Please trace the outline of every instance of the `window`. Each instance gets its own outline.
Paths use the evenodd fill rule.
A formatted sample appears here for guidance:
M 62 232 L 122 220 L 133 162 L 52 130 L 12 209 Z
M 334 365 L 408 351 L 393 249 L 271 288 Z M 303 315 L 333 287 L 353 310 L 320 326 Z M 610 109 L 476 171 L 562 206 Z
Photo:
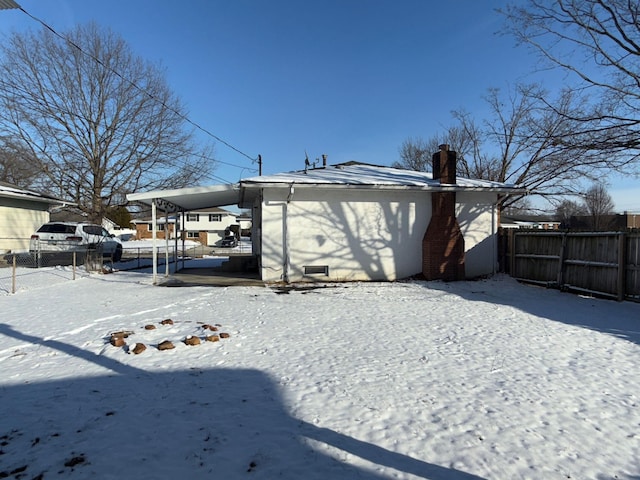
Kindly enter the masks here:
M 158 224 L 157 227 L 157 231 L 164 231 L 165 229 L 165 224 Z M 152 231 L 152 223 L 148 223 L 147 226 L 148 231 Z
M 199 238 L 199 232 L 195 231 L 188 231 L 187 234 L 187 238 Z
M 222 220 L 222 215 L 220 214 L 209 214 L 209 222 L 221 222 Z
M 96 235 L 98 236 L 103 235 L 103 231 L 102 227 L 95 225 L 86 225 L 82 227 L 82 230 L 87 234 L 92 235 Z
M 47 233 L 55 233 L 74 234 L 76 229 L 75 225 L 70 225 L 54 223 L 48 223 L 50 224 L 45 224 L 41 226 L 38 230 L 38 232 Z
M 198 222 L 199 220 L 199 214 L 193 214 L 189 213 L 188 215 L 187 213 L 187 221 L 192 222 Z

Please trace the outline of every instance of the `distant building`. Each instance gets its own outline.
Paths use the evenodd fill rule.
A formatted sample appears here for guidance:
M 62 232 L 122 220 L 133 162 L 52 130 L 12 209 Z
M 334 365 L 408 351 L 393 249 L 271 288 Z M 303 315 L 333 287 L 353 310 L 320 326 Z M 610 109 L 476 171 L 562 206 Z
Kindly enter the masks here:
M 501 215 L 500 224 L 500 228 L 526 229 L 549 230 L 557 230 L 561 228 L 561 221 L 557 216 L 529 215 Z
M 622 231 L 630 229 L 640 229 L 640 213 L 629 212 L 625 212 L 621 214 L 612 214 L 602 215 L 596 218 L 588 215 L 576 216 L 572 216 L 569 221 L 568 229 L 575 230 L 618 231 Z
M 190 211 L 183 214 L 174 214 L 167 217 L 158 217 L 156 221 L 157 229 L 157 238 L 165 239 L 168 231 L 168 238 L 173 239 L 184 232 L 184 238 L 195 241 L 208 246 L 216 245 L 226 235 L 235 230 L 239 230 L 237 217 L 235 213 L 216 207 Z M 152 238 L 153 227 L 151 218 L 133 219 L 136 232 L 135 238 L 139 240 Z

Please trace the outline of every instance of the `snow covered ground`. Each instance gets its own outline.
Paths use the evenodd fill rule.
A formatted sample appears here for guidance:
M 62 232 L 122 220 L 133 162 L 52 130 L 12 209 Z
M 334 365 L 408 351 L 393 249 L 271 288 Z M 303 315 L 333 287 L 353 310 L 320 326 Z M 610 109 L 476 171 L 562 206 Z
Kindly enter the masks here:
M 506 277 L 460 283 L 418 282 L 338 284 L 288 290 L 253 287 L 153 287 L 148 271 L 80 275 L 72 282 L 65 267 L 21 272 L 19 293 L 0 295 L 0 477 L 35 479 L 178 479 L 303 479 L 639 479 L 640 471 L 640 305 L 588 298 L 519 284 Z M 125 348 L 110 345 L 111 332 L 131 331 Z M 190 335 L 202 339 L 202 344 L 190 347 L 181 342 Z M 147 345 L 140 355 L 126 352 L 135 342 Z M 230 333 L 216 342 L 204 341 L 205 335 Z M 156 346 L 165 339 L 176 347 L 162 352 Z M 202 324 L 219 325 L 217 333 L 204 329 Z M 170 318 L 174 325 L 160 324 Z

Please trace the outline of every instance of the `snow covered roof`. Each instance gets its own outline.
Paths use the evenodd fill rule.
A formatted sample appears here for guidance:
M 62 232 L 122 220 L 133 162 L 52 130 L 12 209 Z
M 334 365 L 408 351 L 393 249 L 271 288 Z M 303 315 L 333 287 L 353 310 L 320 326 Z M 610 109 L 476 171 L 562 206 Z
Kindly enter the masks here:
M 476 180 L 457 177 L 455 185 L 442 185 L 438 179 L 434 179 L 430 173 L 357 163 L 347 163 L 318 168 L 249 178 L 241 181 L 243 187 L 261 187 L 280 184 L 302 186 L 306 185 L 321 186 L 342 186 L 392 188 L 409 188 L 433 190 L 452 190 L 456 191 L 469 190 L 485 190 L 512 193 L 525 192 L 515 185 L 483 180 Z
M 4 182 L 0 182 L 0 197 L 9 198 L 13 198 L 27 200 L 54 205 L 74 205 L 73 203 L 49 196 L 33 191 L 21 188 Z
M 456 185 L 443 185 L 429 173 L 351 162 L 325 167 L 242 179 L 239 184 L 217 185 L 202 187 L 194 187 L 171 190 L 160 190 L 126 195 L 129 201 L 136 201 L 150 205 L 155 199 L 162 210 L 172 212 L 180 210 L 191 211 L 217 206 L 236 205 L 243 207 L 250 206 L 259 188 L 291 185 L 321 188 L 333 187 L 426 190 L 435 191 L 489 191 L 510 194 L 526 193 L 526 190 L 514 185 L 482 180 L 475 180 L 458 177 Z

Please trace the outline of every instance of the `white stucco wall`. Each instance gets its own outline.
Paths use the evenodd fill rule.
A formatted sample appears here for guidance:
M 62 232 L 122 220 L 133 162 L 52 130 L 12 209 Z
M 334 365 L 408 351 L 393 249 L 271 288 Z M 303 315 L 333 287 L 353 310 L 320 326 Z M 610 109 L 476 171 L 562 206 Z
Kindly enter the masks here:
M 422 268 L 422 239 L 431 215 L 431 193 L 425 192 L 337 189 L 297 188 L 289 198 L 289 188 L 269 188 L 263 193 L 262 212 L 262 280 L 269 281 L 330 280 L 335 281 L 395 280 L 420 273 Z M 494 240 L 486 240 L 491 234 L 492 203 L 495 199 L 495 194 L 459 194 L 458 214 L 465 241 L 467 277 L 473 277 L 492 272 L 495 255 L 491 250 Z M 305 275 L 305 267 L 328 268 L 328 276 L 321 274 Z
M 463 234 L 465 245 L 465 274 L 467 278 L 472 278 L 493 273 L 497 267 L 497 218 L 495 204 L 498 196 L 493 193 L 468 192 L 464 193 L 457 193 L 456 200 L 456 213 L 459 225 Z
M 30 236 L 43 224 L 48 222 L 50 217 L 48 209 L 49 205 L 44 203 L 25 201 L 7 198 L 0 198 L 0 253 L 11 251 L 28 251 Z

